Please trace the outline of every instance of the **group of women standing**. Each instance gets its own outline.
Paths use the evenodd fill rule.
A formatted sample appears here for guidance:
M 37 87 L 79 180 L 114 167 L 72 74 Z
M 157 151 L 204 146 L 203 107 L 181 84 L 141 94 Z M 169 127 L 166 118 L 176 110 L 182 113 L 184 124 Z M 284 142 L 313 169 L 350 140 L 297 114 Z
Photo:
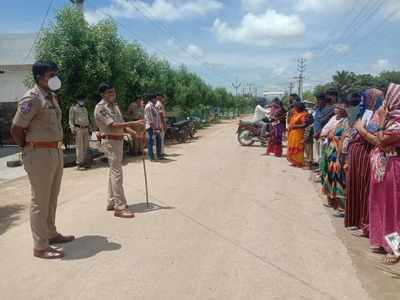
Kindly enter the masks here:
M 317 135 L 317 139 L 320 159 L 318 171 L 323 193 L 327 198 L 326 206 L 334 208 L 336 217 L 344 217 L 344 226 L 353 231 L 354 236 L 370 238 L 371 252 L 385 254 L 385 263 L 390 264 L 397 263 L 400 259 L 395 255 L 384 237 L 395 232 L 400 233 L 400 85 L 390 84 L 386 92 L 373 88 L 361 93 L 355 93 L 345 100 L 338 100 L 335 104 L 334 114 Z M 288 140 L 287 160 L 295 167 L 304 167 L 304 135 L 309 113 L 302 102 L 294 101 L 287 115 L 281 101 L 275 99 L 271 108 L 272 129 L 266 154 L 282 155 L 282 142 L 287 122 L 288 126 L 287 136 Z
M 336 104 L 335 115 L 324 128 L 321 135 L 322 143 L 320 166 L 320 171 L 322 190 L 327 197 L 328 201 L 327 205 L 337 210 L 335 216 L 344 216 L 344 226 L 352 230 L 355 236 L 370 238 L 371 252 L 385 254 L 385 263 L 390 264 L 397 263 L 400 259 L 394 255 L 385 238 L 389 234 L 400 231 L 400 85 L 390 84 L 384 98 L 384 92 L 377 89 L 369 89 L 363 95 L 357 94 L 352 95 L 347 101 Z

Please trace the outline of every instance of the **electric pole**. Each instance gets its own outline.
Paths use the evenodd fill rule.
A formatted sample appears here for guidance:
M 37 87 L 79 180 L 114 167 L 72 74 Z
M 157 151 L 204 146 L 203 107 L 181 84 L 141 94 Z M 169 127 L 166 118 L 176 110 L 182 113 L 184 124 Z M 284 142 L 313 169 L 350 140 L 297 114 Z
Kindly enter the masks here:
M 252 87 L 255 85 L 251 83 L 248 83 L 247 85 L 249 93 L 249 96 L 252 97 L 253 91 Z
M 299 80 L 299 84 L 298 89 L 299 96 L 302 102 L 303 100 L 303 92 L 304 74 L 306 66 L 305 62 L 307 61 L 303 58 L 302 58 L 298 60 L 298 69 L 299 75 L 297 79 Z
M 74 4 L 75 4 L 78 9 L 83 13 L 84 9 L 84 1 L 86 0 L 69 0 Z
M 293 92 L 294 84 L 295 83 L 291 82 L 289 84 L 289 97 Z
M 238 90 L 241 86 L 241 83 L 237 81 L 239 80 L 236 78 L 236 81 L 232 83 L 232 86 L 235 90 L 235 95 L 237 98 L 238 94 Z

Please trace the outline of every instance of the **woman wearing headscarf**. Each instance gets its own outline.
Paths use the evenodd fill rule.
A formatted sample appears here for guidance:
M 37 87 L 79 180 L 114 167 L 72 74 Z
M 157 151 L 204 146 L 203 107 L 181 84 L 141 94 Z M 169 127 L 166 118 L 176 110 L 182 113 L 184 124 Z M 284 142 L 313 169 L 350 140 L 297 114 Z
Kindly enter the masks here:
M 335 107 L 335 116 L 330 120 L 321 133 L 322 137 L 327 136 L 324 140 L 324 144 L 321 159 L 321 173 L 322 191 L 327 197 L 328 202 L 325 206 L 332 207 L 338 211 L 338 216 L 342 216 L 344 207 L 345 189 L 345 178 L 340 159 L 342 137 L 348 125 L 346 117 L 347 116 L 344 103 L 338 103 Z
M 372 134 L 376 134 L 379 126 L 379 115 L 377 110 L 381 107 L 383 100 L 384 93 L 377 89 L 369 89 L 365 92 L 364 99 L 364 106 L 366 109 L 361 120 L 359 120 L 354 124 L 355 136 L 349 146 L 346 163 L 344 168 L 347 173 L 346 180 L 346 193 L 345 216 L 345 227 L 352 227 L 360 230 L 355 232 L 354 235 L 359 236 L 368 237 L 369 233 L 368 227 L 369 223 L 369 207 L 368 202 L 370 183 L 370 154 L 375 146 L 374 141 L 361 135 L 366 131 Z
M 374 252 L 386 252 L 385 263 L 389 264 L 393 264 L 398 262 L 400 258 L 394 255 L 388 244 L 386 243 L 385 236 L 394 232 L 400 232 L 400 137 L 400 85 L 394 84 L 390 84 L 386 94 L 384 105 L 384 111 L 381 124 L 377 135 L 372 135 L 366 131 L 360 131 L 360 134 L 374 140 L 377 146 L 372 150 L 371 157 L 371 177 L 369 199 L 369 218 L 370 244 Z
M 280 157 L 282 156 L 282 145 L 283 135 L 285 130 L 286 118 L 286 112 L 281 101 L 277 97 L 273 101 L 271 108 L 271 112 L 270 116 L 272 123 L 272 129 L 270 135 L 266 152 L 266 155 L 273 153 L 275 156 Z
M 300 102 L 294 102 L 294 108 L 292 114 L 290 118 L 288 132 L 288 149 L 287 158 L 290 163 L 295 167 L 304 167 L 304 132 L 306 125 L 305 119 L 308 113 L 306 111 L 304 103 Z

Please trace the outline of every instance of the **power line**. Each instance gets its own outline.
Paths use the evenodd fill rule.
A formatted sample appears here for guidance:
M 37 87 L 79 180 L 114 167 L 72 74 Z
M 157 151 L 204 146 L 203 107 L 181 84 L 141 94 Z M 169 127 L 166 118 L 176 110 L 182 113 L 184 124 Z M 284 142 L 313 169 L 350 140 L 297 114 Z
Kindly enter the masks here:
M 150 11 L 143 5 L 142 4 L 141 9 L 137 4 L 137 3 L 126 0 L 124 0 L 128 3 L 134 6 L 135 9 L 146 19 L 163 32 L 167 34 L 169 36 L 175 41 L 178 48 L 185 53 L 195 61 L 199 63 L 206 68 L 212 72 L 216 72 L 215 70 L 209 63 L 202 61 L 200 57 L 193 54 L 188 51 L 185 47 L 181 45 L 179 39 L 172 33 L 167 29 L 165 25 L 157 20 L 151 11 Z M 228 81 L 230 80 L 226 78 L 224 78 Z M 228 77 L 232 76 L 231 75 L 230 73 Z M 217 75 L 221 75 L 216 73 L 215 73 Z M 145 11 L 146 13 L 142 12 Z
M 24 65 L 31 54 L 33 50 L 33 49 L 38 41 L 38 40 L 43 29 L 48 16 L 51 8 L 54 2 L 54 0 L 50 0 L 50 1 L 45 14 L 40 25 L 39 30 L 36 35 L 33 43 L 29 51 L 25 57 L 23 61 L 23 63 Z

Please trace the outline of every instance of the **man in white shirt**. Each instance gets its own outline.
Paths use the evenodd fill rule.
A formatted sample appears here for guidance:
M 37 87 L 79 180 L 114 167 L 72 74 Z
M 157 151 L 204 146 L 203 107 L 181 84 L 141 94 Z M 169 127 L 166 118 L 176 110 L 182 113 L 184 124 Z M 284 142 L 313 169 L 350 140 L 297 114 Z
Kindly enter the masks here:
M 266 118 L 267 118 L 268 111 L 267 108 L 262 107 L 260 104 L 258 104 L 255 109 L 255 110 L 252 122 L 261 126 L 261 137 L 264 137 L 267 126 L 267 123 L 262 120 Z

